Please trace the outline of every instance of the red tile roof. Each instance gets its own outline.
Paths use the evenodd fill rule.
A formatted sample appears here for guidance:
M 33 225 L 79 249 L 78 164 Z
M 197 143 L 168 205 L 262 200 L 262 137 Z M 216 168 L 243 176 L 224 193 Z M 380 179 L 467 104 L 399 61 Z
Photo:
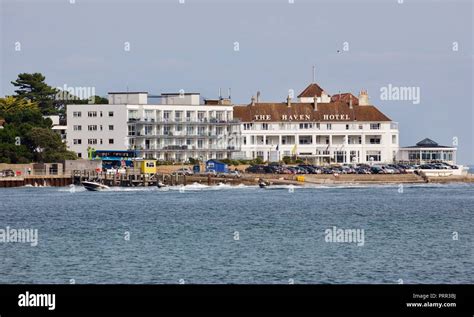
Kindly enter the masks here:
M 352 101 L 353 105 L 358 105 L 359 103 L 359 101 L 357 97 L 350 93 L 340 93 L 331 96 L 331 100 L 332 102 L 341 101 L 348 103 L 350 102 L 350 99 L 352 95 Z
M 328 103 L 318 103 L 317 107 L 317 111 L 313 111 L 313 103 L 292 103 L 290 107 L 285 103 L 257 103 L 253 105 L 239 106 L 234 106 L 234 118 L 239 119 L 243 122 L 251 122 L 255 121 L 264 122 L 275 122 L 290 121 L 281 119 L 283 115 L 294 118 L 292 121 L 327 121 L 331 122 L 338 121 L 350 121 L 373 122 L 392 121 L 374 106 L 363 106 L 353 105 L 353 109 L 350 108 L 348 103 L 339 101 Z M 325 117 L 325 115 L 343 116 L 343 120 L 331 119 Z M 256 120 L 254 117 L 260 115 L 269 116 L 267 120 Z M 302 114 L 303 120 L 298 119 Z
M 314 97 L 315 95 L 318 97 L 320 97 L 323 91 L 323 90 L 318 84 L 314 83 L 313 83 L 309 85 L 298 95 L 298 98 L 305 97 Z

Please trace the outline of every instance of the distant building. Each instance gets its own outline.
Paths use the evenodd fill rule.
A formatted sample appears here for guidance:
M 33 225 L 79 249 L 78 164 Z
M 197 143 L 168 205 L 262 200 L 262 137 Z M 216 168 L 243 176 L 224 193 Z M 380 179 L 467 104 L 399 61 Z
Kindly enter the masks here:
M 287 156 L 297 157 L 316 164 L 331 163 L 371 163 L 392 162 L 396 159 L 399 143 L 399 137 L 398 124 L 390 119 L 369 102 L 367 91 L 361 91 L 358 99 L 348 92 L 331 98 L 317 83 L 312 83 L 298 95 L 298 99 L 294 101 L 288 95 L 287 102 L 256 102 L 254 97 L 249 105 L 234 107 L 234 117 L 242 121 L 242 142 L 241 151 L 245 153 L 246 158 L 251 159 L 259 158 L 265 161 L 278 161 Z
M 66 142 L 67 136 L 66 137 L 67 131 L 67 126 L 65 125 L 61 125 L 60 123 L 60 119 L 59 115 L 51 115 L 49 116 L 44 116 L 44 118 L 49 118 L 52 122 L 53 124 L 51 129 L 59 135 L 60 135 L 62 141 L 65 142 Z
M 428 163 L 434 161 L 444 161 L 451 164 L 456 164 L 456 153 L 457 149 L 456 147 L 439 145 L 438 143 L 428 138 L 426 138 L 412 146 L 404 147 L 399 148 L 398 161 L 406 161 L 419 164 Z

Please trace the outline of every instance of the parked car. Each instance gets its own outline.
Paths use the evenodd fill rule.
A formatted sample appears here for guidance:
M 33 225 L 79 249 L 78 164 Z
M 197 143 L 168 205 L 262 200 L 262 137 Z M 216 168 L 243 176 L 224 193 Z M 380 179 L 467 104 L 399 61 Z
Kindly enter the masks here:
M 15 172 L 13 170 L 9 169 L 5 169 L 5 170 L 0 171 L 0 176 L 3 177 L 13 177 L 15 176 Z
M 191 169 L 187 168 L 181 168 L 177 170 L 172 173 L 172 175 L 184 175 L 189 176 L 194 174 L 194 173 Z
M 226 174 L 230 177 L 239 178 L 241 177 L 241 173 L 239 171 L 235 170 L 231 171 L 230 171 Z
M 385 174 L 386 172 L 379 166 L 372 166 L 370 170 L 372 174 Z

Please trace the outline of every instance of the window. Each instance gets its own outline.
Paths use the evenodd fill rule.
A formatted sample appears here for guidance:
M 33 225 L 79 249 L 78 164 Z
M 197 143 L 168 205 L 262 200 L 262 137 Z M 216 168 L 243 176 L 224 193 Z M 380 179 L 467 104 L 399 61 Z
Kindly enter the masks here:
M 114 144 L 114 139 L 109 139 L 108 143 L 109 141 L 109 144 Z
M 330 123 L 329 122 L 326 126 L 327 130 L 331 130 L 332 128 L 332 124 Z
M 346 156 L 345 157 L 346 152 L 344 151 L 335 151 L 334 154 L 334 159 L 336 163 L 343 163 L 347 160 L 345 160 Z
M 114 112 L 113 111 L 109 111 L 108 114 L 109 117 L 113 117 L 114 116 Z
M 299 136 L 299 144 L 302 145 L 308 144 L 312 144 L 312 136 Z
M 312 128 L 312 124 L 310 123 L 300 123 L 299 126 L 300 129 L 310 129 Z
M 359 130 L 362 130 L 363 129 L 363 125 L 361 124 L 359 124 Z
M 100 139 L 100 143 L 102 146 L 103 142 L 103 139 Z
M 73 117 L 81 117 L 81 112 L 80 111 L 77 111 L 73 112 Z
M 381 144 L 381 139 L 377 137 L 372 137 L 369 139 L 369 143 L 372 144 Z
M 81 131 L 82 130 L 82 126 L 80 125 L 74 125 L 73 127 L 74 131 Z
M 97 144 L 97 139 L 88 139 L 88 143 L 89 145 L 93 145 Z
M 175 111 L 175 120 L 176 122 L 180 122 L 182 121 L 182 117 L 183 111 Z
M 346 130 L 349 130 L 349 124 L 346 124 Z
M 154 121 L 154 110 L 145 110 L 145 121 Z
M 198 135 L 203 136 L 205 135 L 205 127 L 198 127 Z
M 203 122 L 207 121 L 205 119 L 205 111 L 198 111 L 198 121 Z
M 97 131 L 97 125 L 88 125 L 88 131 Z
M 103 115 L 103 112 L 101 110 L 100 112 L 100 117 L 104 116 Z
M 253 123 L 248 123 L 244 124 L 244 130 L 252 130 L 253 126 Z
M 381 152 L 379 151 L 367 151 L 366 156 L 366 161 L 371 162 L 371 161 L 376 162 L 380 162 L 381 160 Z
M 244 145 L 247 145 L 247 138 L 245 135 L 242 140 Z
M 82 144 L 82 140 L 80 139 L 74 139 L 73 142 L 73 144 L 78 145 Z
M 171 111 L 164 111 L 163 116 L 164 121 L 167 122 L 170 120 L 171 115 Z
M 397 136 L 396 135 L 392 135 L 392 144 L 396 144 L 397 142 Z
M 88 117 L 97 117 L 97 111 L 89 111 L 88 113 Z
M 129 125 L 128 128 L 128 136 L 134 136 L 135 134 L 135 126 L 133 125 Z
M 192 126 L 187 126 L 186 131 L 187 135 L 193 135 L 194 133 L 194 127 Z
M 109 125 L 108 128 L 111 132 L 112 131 L 114 130 L 114 125 Z
M 145 125 L 144 128 L 144 134 L 147 135 L 152 135 L 153 126 L 151 125 Z
M 187 122 L 191 122 L 192 112 L 193 111 L 186 111 L 186 120 Z
M 350 151 L 350 162 L 352 163 L 354 163 L 358 162 L 359 155 L 359 151 Z
M 128 116 L 129 120 L 138 120 L 138 110 L 129 110 L 128 112 Z
M 269 128 L 269 127 L 268 123 L 262 123 L 262 130 L 268 130 Z
M 370 129 L 373 130 L 379 130 L 380 128 L 380 123 L 371 123 L 370 125 Z
M 82 158 L 82 153 L 77 153 L 78 158 Z
M 100 131 L 103 131 L 103 127 L 104 126 L 100 125 Z
M 176 127 L 176 131 L 179 132 L 183 131 L 183 126 L 181 125 L 177 125 Z
M 320 129 L 320 123 L 316 123 L 316 129 Z
M 199 149 L 203 148 L 203 140 L 198 140 L 198 148 L 201 148 Z

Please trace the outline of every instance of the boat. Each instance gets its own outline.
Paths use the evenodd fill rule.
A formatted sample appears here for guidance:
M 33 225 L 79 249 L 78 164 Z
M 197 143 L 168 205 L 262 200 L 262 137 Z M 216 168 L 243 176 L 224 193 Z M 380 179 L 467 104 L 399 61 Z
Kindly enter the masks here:
M 82 184 L 87 190 L 92 191 L 101 191 L 110 189 L 109 187 L 100 183 L 87 181 L 83 181 Z
M 260 188 L 267 188 L 270 184 L 270 183 L 263 180 L 260 180 L 258 184 Z
M 159 188 L 163 188 L 167 187 L 167 185 L 160 181 L 158 181 L 157 186 Z

